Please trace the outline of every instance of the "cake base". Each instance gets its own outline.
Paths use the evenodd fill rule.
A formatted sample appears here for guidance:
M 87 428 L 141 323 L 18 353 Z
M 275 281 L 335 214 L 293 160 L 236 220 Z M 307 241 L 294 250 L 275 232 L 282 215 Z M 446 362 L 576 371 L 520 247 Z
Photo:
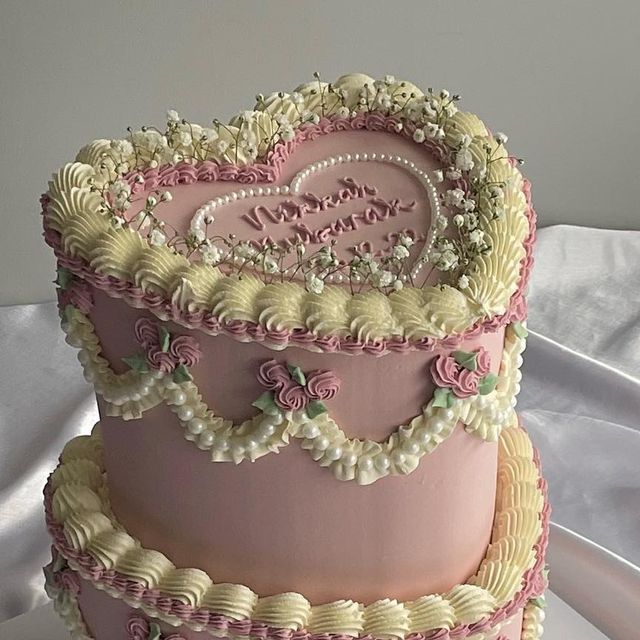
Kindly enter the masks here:
M 216 584 L 201 570 L 177 568 L 160 552 L 146 549 L 124 531 L 111 512 L 101 460 L 102 448 L 99 432 L 72 440 L 62 453 L 60 466 L 51 476 L 45 490 L 47 523 L 54 542 L 52 563 L 46 568 L 47 589 L 74 638 L 100 640 L 161 638 L 179 640 L 210 637 L 259 638 L 266 640 L 317 640 L 367 638 L 419 640 L 485 640 L 535 640 L 541 634 L 541 600 L 546 584 L 544 565 L 549 515 L 545 483 L 540 473 L 538 457 L 522 427 L 505 428 L 499 442 L 498 490 L 492 541 L 476 574 L 444 594 L 427 594 L 409 603 L 386 599 L 366 604 L 345 600 L 313 605 L 300 594 L 286 593 L 261 597 L 244 585 Z

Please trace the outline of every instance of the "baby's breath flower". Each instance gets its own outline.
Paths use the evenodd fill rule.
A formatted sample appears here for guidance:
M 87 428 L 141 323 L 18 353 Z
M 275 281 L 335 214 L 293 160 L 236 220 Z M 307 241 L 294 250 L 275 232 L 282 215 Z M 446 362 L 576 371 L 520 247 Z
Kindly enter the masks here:
M 444 201 L 445 206 L 452 208 L 456 208 L 461 207 L 464 201 L 465 197 L 465 192 L 459 188 L 455 188 L 457 189 L 447 190 L 445 194 Z
M 395 259 L 399 260 L 403 260 L 409 257 L 410 253 L 407 247 L 401 244 L 398 244 L 393 247 L 392 254 Z
M 471 199 L 465 199 L 462 204 L 462 209 L 465 211 L 469 212 L 475 210 L 476 204 L 475 200 Z
M 443 216 L 439 216 L 436 221 L 436 228 L 441 232 L 445 230 L 447 228 L 448 224 L 448 220 L 447 218 Z
M 164 191 L 160 196 L 161 201 L 164 202 L 169 202 L 173 200 L 172 194 L 168 191 Z
M 463 274 L 463 275 L 459 277 L 458 282 L 458 287 L 461 289 L 465 289 L 469 287 L 469 280 L 467 276 Z
M 204 242 L 198 249 L 201 256 L 202 261 L 206 264 L 212 265 L 220 262 L 223 258 L 223 254 L 221 250 L 216 246 L 208 242 Z
M 205 232 L 200 228 L 192 228 L 189 232 L 187 236 L 187 240 L 195 244 L 203 242 L 205 239 Z
M 425 139 L 425 132 L 423 128 L 416 128 L 416 129 L 413 134 L 413 140 L 418 143 L 423 143 Z
M 291 125 L 287 125 L 280 128 L 279 132 L 281 139 L 287 142 L 293 140 L 295 137 L 295 130 Z
M 237 245 L 235 252 L 236 255 L 241 258 L 248 259 L 253 258 L 257 254 L 257 250 L 251 245 L 247 242 L 242 242 Z
M 381 269 L 372 274 L 372 282 L 375 286 L 379 288 L 383 288 L 391 285 L 395 281 L 396 277 L 391 271 Z
M 461 173 L 456 167 L 449 167 L 446 171 L 445 175 L 447 179 L 452 180 L 456 180 L 460 179 L 462 174 Z
M 265 256 L 262 261 L 262 267 L 265 273 L 270 274 L 276 273 L 278 269 L 278 265 L 275 259 L 271 256 Z
M 475 229 L 470 232 L 468 238 L 469 238 L 469 242 L 473 244 L 478 245 L 482 243 L 484 238 L 484 232 L 479 229 Z
M 497 132 L 494 137 L 495 137 L 496 142 L 501 145 L 505 145 L 508 140 L 508 136 L 502 132 Z
M 472 155 L 468 148 L 463 147 L 456 153 L 455 162 L 456 168 L 462 171 L 469 171 L 474 168 L 474 163 Z
M 178 123 L 182 120 L 181 119 L 178 112 L 177 111 L 173 109 L 169 109 L 166 114 L 167 120 L 168 122 L 173 123 Z
M 166 241 L 166 236 L 160 229 L 156 228 L 149 233 L 149 241 L 152 246 L 161 246 L 165 245 Z
M 461 227 L 464 223 L 464 219 L 463 215 L 459 214 L 456 214 L 453 218 L 454 225 L 457 227 Z
M 439 140 L 444 138 L 445 134 L 442 127 L 435 123 L 428 123 L 425 127 L 424 131 L 427 138 Z
M 138 226 L 138 230 L 142 231 L 147 228 L 150 223 L 150 214 L 146 211 L 142 210 L 134 217 L 133 222 Z
M 405 247 L 409 248 L 413 246 L 414 242 L 413 238 L 407 234 L 402 233 L 399 237 L 399 243 Z
M 308 272 L 305 277 L 306 288 L 309 292 L 317 294 L 321 294 L 324 289 L 324 281 L 320 278 L 313 272 Z

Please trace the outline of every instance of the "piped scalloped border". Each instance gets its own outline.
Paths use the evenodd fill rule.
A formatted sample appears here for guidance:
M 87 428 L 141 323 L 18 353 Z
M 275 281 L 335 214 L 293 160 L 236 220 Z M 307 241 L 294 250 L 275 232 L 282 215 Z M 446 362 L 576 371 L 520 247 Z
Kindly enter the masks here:
M 197 631 L 206 630 L 213 635 L 243 636 L 252 635 L 275 640 L 318 640 L 318 636 L 406 638 L 413 640 L 456 640 L 491 630 L 514 614 L 531 599 L 542 594 L 546 585 L 543 570 L 548 531 L 549 507 L 546 498 L 546 484 L 540 474 L 538 456 L 522 427 L 513 427 L 502 431 L 499 446 L 498 491 L 492 541 L 476 574 L 464 585 L 457 585 L 444 595 L 430 595 L 405 603 L 385 599 L 366 606 L 346 600 L 312 606 L 302 595 L 289 593 L 261 598 L 241 585 L 215 585 L 207 575 L 196 569 L 177 569 L 162 553 L 143 549 L 116 521 L 109 507 L 102 462 L 102 449 L 98 429 L 90 436 L 81 436 L 70 441 L 61 455 L 61 463 L 45 486 L 45 506 L 47 525 L 57 550 L 78 574 L 109 594 L 174 626 L 184 625 Z
M 289 344 L 318 350 L 383 353 L 414 348 L 432 348 L 435 340 L 451 337 L 455 340 L 521 318 L 513 316 L 523 304 L 522 295 L 530 269 L 535 220 L 530 198 L 529 184 L 506 160 L 489 165 L 498 178 L 517 177 L 509 212 L 502 219 L 484 222 L 488 234 L 497 233 L 493 254 L 483 261 L 477 281 L 466 294 L 450 287 L 406 288 L 387 297 L 375 291 L 348 297 L 349 316 L 344 319 L 347 335 L 330 328 L 325 335 L 314 325 L 313 314 L 302 313 L 303 301 L 321 314 L 335 308 L 335 300 L 325 295 L 316 300 L 297 283 L 283 283 L 283 287 L 224 276 L 214 268 L 192 263 L 164 247 L 148 247 L 145 240 L 135 232 L 109 228 L 108 220 L 95 211 L 95 198 L 89 189 L 89 181 L 95 178 L 95 166 L 78 163 L 64 167 L 52 182 L 44 202 L 46 239 L 54 248 L 63 266 L 93 276 L 93 283 L 112 295 L 125 298 L 130 305 L 145 307 L 163 319 L 171 318 L 187 327 L 199 327 L 210 333 L 226 333 L 240 340 L 258 340 L 277 350 Z M 318 124 L 301 125 L 293 142 L 280 142 L 269 152 L 266 164 L 238 166 L 206 162 L 147 169 L 143 172 L 145 184 L 161 186 L 205 180 L 239 180 L 249 183 L 273 179 L 273 172 L 295 145 L 304 140 L 342 128 L 394 131 L 402 118 L 385 116 L 374 111 L 345 118 L 323 116 Z M 472 115 L 453 116 L 451 131 L 459 134 L 487 129 Z M 259 312 L 263 293 L 271 301 L 280 301 L 276 323 Z M 230 301 L 235 297 L 251 298 L 251 304 L 236 309 Z M 407 121 L 400 134 L 411 136 L 413 123 Z M 352 91 L 360 91 L 363 80 L 358 76 Z M 516 196 L 523 192 L 523 208 Z M 127 260 L 112 258 L 120 255 Z
M 54 603 L 54 609 L 61 618 L 74 640 L 95 640 L 89 633 L 76 597 L 81 589 L 79 576 L 68 567 L 56 569 L 57 558 L 61 558 L 53 547 L 52 552 L 52 562 L 44 568 L 46 578 L 45 585 L 47 593 Z M 525 603 L 523 614 L 521 640 L 539 640 L 543 634 L 543 623 L 545 618 L 544 605 L 544 594 Z M 126 626 L 126 631 L 130 640 L 147 639 L 153 629 L 154 619 L 141 616 L 132 611 Z M 486 632 L 467 636 L 468 640 L 488 640 L 495 637 L 495 640 L 506 640 L 506 636 L 494 636 L 507 621 L 505 620 Z M 172 633 L 169 635 L 161 634 L 158 640 L 184 640 L 181 635 Z M 331 634 L 317 634 L 309 640 L 330 640 Z M 264 626 L 264 634 L 250 636 L 261 639 L 268 637 L 268 627 Z M 412 634 L 412 640 L 422 640 L 423 634 Z M 448 640 L 452 637 L 448 633 L 437 640 Z
M 189 380 L 177 384 L 170 375 L 161 371 L 114 373 L 106 359 L 102 356 L 99 341 L 89 317 L 76 308 L 67 306 L 62 324 L 69 344 L 79 348 L 78 358 L 83 367 L 85 378 L 94 385 L 96 393 L 104 399 L 108 416 L 121 416 L 126 420 L 139 418 L 144 412 L 164 403 L 171 408 L 184 432 L 184 437 L 202 450 L 210 452 L 212 461 L 240 463 L 245 460 L 253 461 L 288 445 L 294 437 L 317 463 L 330 469 L 337 479 L 367 485 L 388 476 L 407 475 L 415 470 L 423 456 L 430 453 L 451 435 L 460 421 L 468 432 L 486 441 L 497 441 L 504 426 L 518 424 L 515 409 L 516 397 L 519 390 L 521 355 L 526 343 L 511 325 L 506 329 L 504 347 L 496 388 L 487 395 L 475 395 L 468 398 L 453 398 L 451 406 L 438 408 L 434 397 L 425 403 L 421 413 L 405 424 L 398 426 L 384 442 L 348 437 L 337 423 L 326 412 L 310 419 L 305 410 L 287 411 L 277 417 L 260 414 L 239 424 L 219 416 L 204 402 L 196 384 Z

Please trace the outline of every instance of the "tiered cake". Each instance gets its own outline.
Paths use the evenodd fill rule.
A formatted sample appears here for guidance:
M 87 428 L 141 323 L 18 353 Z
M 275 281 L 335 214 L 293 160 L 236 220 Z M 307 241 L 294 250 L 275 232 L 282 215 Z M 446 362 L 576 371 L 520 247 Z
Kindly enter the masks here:
M 169 111 L 166 129 L 143 128 L 120 140 L 94 140 L 56 174 L 42 200 L 45 238 L 57 256 L 61 323 L 96 393 L 101 419 L 91 434 L 69 441 L 45 489 L 46 521 L 53 540 L 53 561 L 46 569 L 47 587 L 74 638 L 104 640 L 188 640 L 213 636 L 278 640 L 382 639 L 535 640 L 541 633 L 548 507 L 537 455 L 515 412 L 525 338 L 526 289 L 536 222 L 528 186 L 505 147 L 505 134 L 492 134 L 476 116 L 457 110 L 458 96 L 420 89 L 410 83 L 351 74 L 329 85 L 318 77 L 292 92 L 257 97 L 256 106 L 226 123 L 198 126 Z

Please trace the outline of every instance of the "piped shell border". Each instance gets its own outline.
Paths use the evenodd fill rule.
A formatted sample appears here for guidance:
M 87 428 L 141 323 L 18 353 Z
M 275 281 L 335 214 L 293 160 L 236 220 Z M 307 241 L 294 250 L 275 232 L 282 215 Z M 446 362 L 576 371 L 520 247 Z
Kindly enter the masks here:
M 253 594 L 248 588 L 240 585 L 215 585 L 207 575 L 196 569 L 178 569 L 161 553 L 144 549 L 122 529 L 109 509 L 101 460 L 101 444 L 98 432 L 71 440 L 61 457 L 61 465 L 50 478 L 45 489 L 46 522 L 56 548 L 78 574 L 109 594 L 173 626 L 185 625 L 197 631 L 206 630 L 213 635 L 240 637 L 253 635 L 270 640 L 319 640 L 317 636 L 348 638 L 406 638 L 410 640 L 456 640 L 487 632 L 511 616 L 531 599 L 542 594 L 546 585 L 543 569 L 548 532 L 549 508 L 546 498 L 546 484 L 539 473 L 539 458 L 522 427 L 503 430 L 499 444 L 498 497 L 491 544 L 478 571 L 466 585 L 458 585 L 443 595 L 430 595 L 405 603 L 384 599 L 366 606 L 347 600 L 312 606 L 301 594 L 287 593 L 261 598 L 254 594 L 246 600 L 244 610 L 236 594 Z M 332 617 L 337 628 L 326 627 Z M 109 554 L 108 541 L 115 545 Z

